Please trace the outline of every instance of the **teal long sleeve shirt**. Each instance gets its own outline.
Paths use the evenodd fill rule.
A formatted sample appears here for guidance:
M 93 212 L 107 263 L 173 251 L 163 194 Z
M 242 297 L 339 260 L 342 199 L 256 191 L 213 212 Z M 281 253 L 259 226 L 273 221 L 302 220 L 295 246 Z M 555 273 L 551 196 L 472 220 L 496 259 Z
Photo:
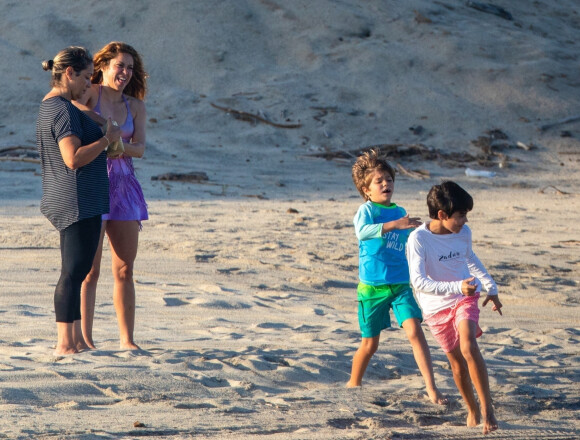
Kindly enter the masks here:
M 359 241 L 359 278 L 362 283 L 374 286 L 389 284 L 409 283 L 409 270 L 405 252 L 405 246 L 411 230 L 395 230 L 382 234 L 382 224 L 399 219 L 406 215 L 406 211 L 394 203 L 387 207 L 369 201 L 360 206 L 354 218 L 354 223 L 356 235 Z

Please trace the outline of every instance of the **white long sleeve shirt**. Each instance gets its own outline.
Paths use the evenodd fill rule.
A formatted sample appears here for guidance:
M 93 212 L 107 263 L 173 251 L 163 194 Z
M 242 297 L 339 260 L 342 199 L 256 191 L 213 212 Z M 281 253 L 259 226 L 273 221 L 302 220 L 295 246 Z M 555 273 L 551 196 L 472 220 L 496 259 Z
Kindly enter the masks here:
M 461 290 L 462 281 L 472 276 L 476 277 L 477 292 L 481 292 L 482 284 L 489 295 L 497 295 L 497 285 L 487 271 L 472 249 L 472 234 L 468 226 L 464 225 L 459 233 L 445 234 L 435 234 L 427 229 L 427 224 L 423 224 L 410 234 L 407 245 L 407 256 L 410 272 L 410 280 L 415 292 L 416 297 L 426 317 L 453 306 L 463 297 Z

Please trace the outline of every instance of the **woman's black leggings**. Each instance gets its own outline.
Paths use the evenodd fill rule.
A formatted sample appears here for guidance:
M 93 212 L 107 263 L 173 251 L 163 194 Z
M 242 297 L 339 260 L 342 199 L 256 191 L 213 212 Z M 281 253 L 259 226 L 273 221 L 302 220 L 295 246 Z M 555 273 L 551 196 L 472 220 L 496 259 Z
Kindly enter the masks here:
M 60 232 L 61 260 L 62 258 L 61 274 L 55 290 L 54 299 L 54 304 L 57 322 L 71 323 L 81 318 L 80 305 L 81 285 L 91 268 L 99 242 L 102 222 L 100 215 L 76 222 Z

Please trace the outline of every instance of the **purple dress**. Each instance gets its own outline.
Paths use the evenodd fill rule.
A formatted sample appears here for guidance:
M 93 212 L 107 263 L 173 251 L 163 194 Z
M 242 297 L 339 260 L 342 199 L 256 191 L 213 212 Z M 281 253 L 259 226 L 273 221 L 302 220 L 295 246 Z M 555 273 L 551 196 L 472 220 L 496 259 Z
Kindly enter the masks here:
M 136 178 L 132 160 L 129 156 L 122 155 L 115 158 L 107 158 L 107 166 L 109 181 L 110 208 L 109 213 L 102 216 L 103 220 L 109 220 L 138 221 L 141 226 L 141 220 L 147 220 L 148 216 L 147 205 L 144 198 L 141 186 Z M 121 128 L 121 138 L 125 143 L 129 143 L 133 135 L 134 129 L 133 118 L 128 101 L 124 95 L 121 95 L 124 101 L 127 109 L 127 117 Z M 102 86 L 99 89 L 99 98 L 94 111 L 100 115 L 100 102 Z

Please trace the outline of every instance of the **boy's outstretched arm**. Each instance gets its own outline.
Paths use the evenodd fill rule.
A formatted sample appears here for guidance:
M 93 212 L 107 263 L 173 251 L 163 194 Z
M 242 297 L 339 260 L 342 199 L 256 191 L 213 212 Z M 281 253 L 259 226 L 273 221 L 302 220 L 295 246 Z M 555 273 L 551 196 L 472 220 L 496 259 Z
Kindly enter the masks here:
M 500 315 L 503 315 L 501 309 L 503 307 L 499 299 L 497 294 L 495 295 L 487 295 L 482 304 L 483 308 L 490 300 L 493 304 L 492 309 L 493 311 L 497 311 Z
M 384 234 L 391 231 L 395 230 L 399 230 L 412 229 L 421 226 L 422 222 L 421 222 L 419 217 L 410 217 L 408 214 L 403 217 L 397 220 L 392 221 L 383 223 L 382 228 L 382 233 Z

